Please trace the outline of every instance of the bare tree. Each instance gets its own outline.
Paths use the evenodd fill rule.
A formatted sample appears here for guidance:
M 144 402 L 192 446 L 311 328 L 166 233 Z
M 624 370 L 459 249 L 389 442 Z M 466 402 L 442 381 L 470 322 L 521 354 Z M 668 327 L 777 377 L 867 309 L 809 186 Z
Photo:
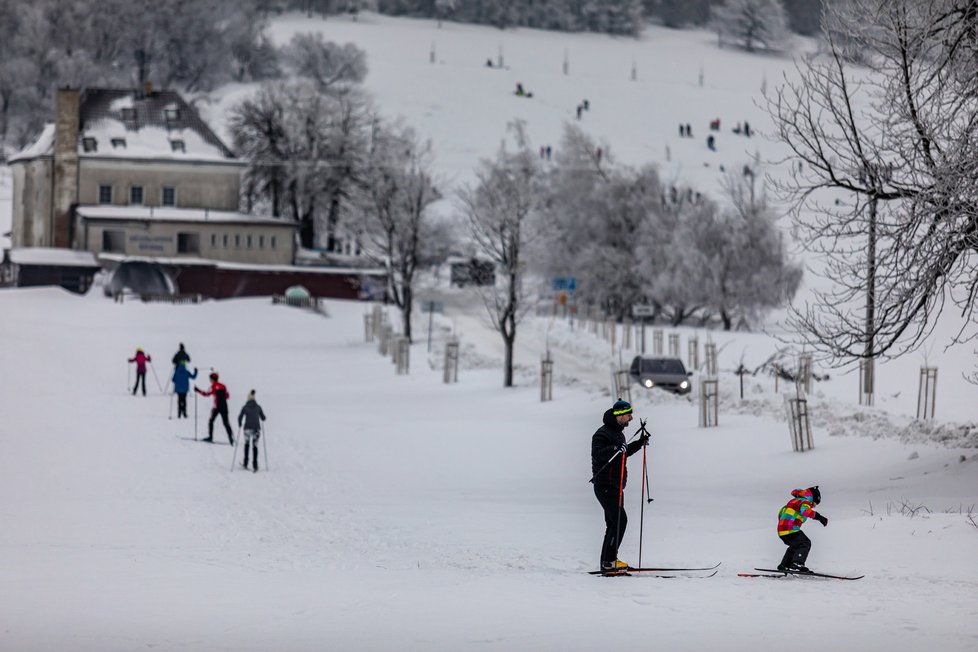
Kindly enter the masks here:
M 780 0 L 728 0 L 712 8 L 711 25 L 717 30 L 721 44 L 726 41 L 734 42 L 751 53 L 760 47 L 766 50 L 779 49 L 789 36 L 786 12 Z
M 518 322 L 529 308 L 528 295 L 523 283 L 525 270 L 524 251 L 530 236 L 531 221 L 535 215 L 540 174 L 539 159 L 531 150 L 523 121 L 509 123 L 509 129 L 515 138 L 516 150 L 511 152 L 502 147 L 495 160 L 482 162 L 477 172 L 478 183 L 460 190 L 459 197 L 473 239 L 478 247 L 496 266 L 497 278 L 494 288 L 480 288 L 493 327 L 500 332 L 505 346 L 504 375 L 504 387 L 513 386 L 513 354 Z
M 793 203 L 794 223 L 805 246 L 824 262 L 824 275 L 834 283 L 831 290 L 815 293 L 811 303 L 794 311 L 793 321 L 805 343 L 840 365 L 855 358 L 893 357 L 914 349 L 929 335 L 948 301 L 957 308 L 965 324 L 951 343 L 974 338 L 975 297 L 978 292 L 978 260 L 974 255 L 978 239 L 978 97 L 976 93 L 976 6 L 972 0 L 944 0 L 922 3 L 911 0 L 851 0 L 830 8 L 828 56 L 802 64 L 800 81 L 784 85 L 768 103 L 780 138 L 792 151 L 790 179 L 778 186 Z M 843 32 L 847 42 L 856 42 L 868 53 L 869 71 L 859 72 L 845 68 L 842 48 L 833 41 L 833 31 Z
M 432 174 L 433 155 L 430 142 L 420 143 L 412 129 L 399 126 L 389 127 L 375 117 L 366 171 L 359 198 L 367 217 L 365 237 L 369 244 L 365 252 L 386 267 L 388 272 L 388 297 L 401 311 L 403 333 L 409 340 L 412 336 L 411 323 L 416 272 L 433 235 L 430 225 L 428 206 L 440 198 Z

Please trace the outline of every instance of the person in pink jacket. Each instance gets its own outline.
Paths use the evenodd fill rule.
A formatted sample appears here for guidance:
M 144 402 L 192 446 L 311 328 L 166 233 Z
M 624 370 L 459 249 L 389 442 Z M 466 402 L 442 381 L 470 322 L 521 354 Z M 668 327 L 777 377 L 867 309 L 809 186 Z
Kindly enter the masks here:
M 151 356 L 145 354 L 142 349 L 137 347 L 136 353 L 134 357 L 129 359 L 129 363 L 136 362 L 136 381 L 131 394 L 136 395 L 137 390 L 142 382 L 142 394 L 146 397 L 146 385 L 145 381 L 146 373 L 146 363 L 151 361 Z

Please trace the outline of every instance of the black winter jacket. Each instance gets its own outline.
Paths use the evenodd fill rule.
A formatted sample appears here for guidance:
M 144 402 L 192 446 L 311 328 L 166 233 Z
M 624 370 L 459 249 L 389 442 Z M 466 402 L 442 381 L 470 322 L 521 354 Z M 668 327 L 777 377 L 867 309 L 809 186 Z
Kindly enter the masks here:
M 618 488 L 622 477 L 622 470 L 620 457 L 598 473 L 626 441 L 623 431 L 623 427 L 618 424 L 611 408 L 605 412 L 603 419 L 603 425 L 599 427 L 592 437 L 591 453 L 592 457 L 592 473 L 595 477 L 593 481 L 595 485 L 608 485 Z M 627 446 L 626 454 L 630 456 L 642 448 L 641 440 L 636 440 Z M 626 467 L 621 489 L 627 482 L 627 469 Z
M 238 425 L 241 426 L 243 420 L 245 429 L 258 431 L 260 428 L 260 421 L 264 421 L 266 417 L 258 403 L 255 400 L 251 399 L 245 403 L 240 412 L 238 418 Z

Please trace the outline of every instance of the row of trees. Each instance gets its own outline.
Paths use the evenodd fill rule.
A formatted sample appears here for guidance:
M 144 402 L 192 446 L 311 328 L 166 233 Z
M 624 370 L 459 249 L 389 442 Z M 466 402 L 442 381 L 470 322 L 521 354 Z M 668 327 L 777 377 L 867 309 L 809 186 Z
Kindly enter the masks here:
M 752 319 L 767 309 L 784 305 L 794 295 L 803 274 L 800 267 L 788 261 L 773 214 L 762 192 L 757 191 L 752 174 L 728 177 L 726 209 L 689 189 L 667 188 L 651 165 L 637 170 L 615 165 L 606 145 L 600 147 L 576 126 L 566 126 L 556 167 L 544 167 L 530 146 L 521 122 L 510 125 L 515 148 L 502 147 L 494 159 L 481 162 L 475 183 L 459 192 L 459 202 L 478 250 L 497 266 L 497 285 L 481 291 L 492 322 L 503 338 L 506 352 L 504 385 L 512 385 L 512 354 L 519 318 L 532 307 L 530 273 L 540 278 L 571 275 L 578 280 L 578 304 L 590 304 L 618 317 L 628 315 L 634 303 L 651 304 L 675 325 L 694 317 L 703 322 L 717 319 L 728 329 L 740 318 Z

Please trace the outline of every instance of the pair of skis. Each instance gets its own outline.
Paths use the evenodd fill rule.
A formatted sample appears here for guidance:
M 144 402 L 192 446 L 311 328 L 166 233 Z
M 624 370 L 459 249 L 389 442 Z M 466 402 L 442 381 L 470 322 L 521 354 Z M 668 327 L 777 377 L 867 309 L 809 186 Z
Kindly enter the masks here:
M 720 563 L 710 567 L 688 568 L 660 567 L 634 567 L 630 566 L 620 569 L 588 571 L 589 574 L 607 577 L 630 576 L 634 574 L 641 574 L 656 577 L 667 578 L 684 577 L 698 577 L 705 578 L 712 577 L 717 574 Z M 677 573 L 708 573 L 706 574 L 682 575 L 677 575 Z
M 866 575 L 852 576 L 838 575 L 828 574 L 810 571 L 806 572 L 802 571 L 785 570 L 754 568 L 759 573 L 738 573 L 739 577 L 755 578 L 759 577 L 770 578 L 784 578 L 790 576 L 810 577 L 830 579 L 847 580 L 851 581 L 861 579 Z

